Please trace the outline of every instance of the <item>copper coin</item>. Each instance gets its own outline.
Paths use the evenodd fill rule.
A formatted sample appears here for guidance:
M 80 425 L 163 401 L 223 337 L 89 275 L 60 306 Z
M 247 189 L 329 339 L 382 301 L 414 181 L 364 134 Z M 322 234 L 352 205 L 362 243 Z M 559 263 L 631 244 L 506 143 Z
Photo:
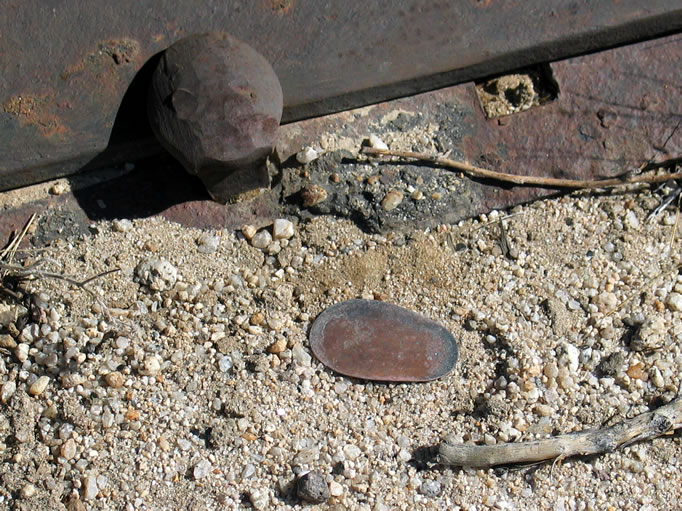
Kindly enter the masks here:
M 310 333 L 310 342 L 314 354 L 324 365 L 343 375 L 370 380 L 401 382 L 416 382 L 434 380 L 451 371 L 457 359 L 458 351 L 456 340 L 446 329 L 437 323 L 405 308 L 379 301 L 355 299 L 336 304 L 323 311 L 314 321 Z

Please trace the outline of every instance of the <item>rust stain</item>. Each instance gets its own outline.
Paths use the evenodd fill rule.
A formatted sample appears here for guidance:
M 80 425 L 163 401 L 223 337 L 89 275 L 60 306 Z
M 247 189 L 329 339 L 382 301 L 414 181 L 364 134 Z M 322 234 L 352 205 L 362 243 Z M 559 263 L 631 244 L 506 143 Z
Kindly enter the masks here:
M 40 95 L 30 94 L 22 94 L 13 96 L 6 100 L 2 105 L 3 111 L 16 117 L 21 126 L 33 126 L 46 138 L 58 137 L 62 138 L 70 132 L 69 128 L 63 125 L 59 117 L 56 113 L 58 107 L 53 94 L 45 93 Z
M 66 68 L 61 74 L 62 80 L 68 80 L 75 79 L 81 76 L 84 72 L 94 76 L 100 80 L 107 81 L 113 73 L 118 73 L 118 67 L 132 65 L 138 66 L 140 55 L 140 45 L 138 41 L 130 39 L 124 38 L 122 39 L 103 41 L 97 43 L 96 48 L 85 55 L 76 63 Z

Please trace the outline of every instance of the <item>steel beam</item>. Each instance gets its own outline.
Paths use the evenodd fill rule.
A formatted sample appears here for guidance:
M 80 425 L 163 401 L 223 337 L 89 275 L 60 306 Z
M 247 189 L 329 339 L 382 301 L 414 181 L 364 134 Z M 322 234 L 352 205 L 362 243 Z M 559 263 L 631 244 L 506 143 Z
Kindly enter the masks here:
M 156 55 L 178 39 L 193 33 L 219 30 L 228 31 L 262 52 L 273 65 L 284 88 L 285 123 L 440 87 L 542 61 L 548 61 L 671 32 L 682 29 L 682 8 L 678 0 L 605 0 L 597 3 L 586 0 L 418 0 L 321 2 L 317 0 L 210 0 L 199 4 L 174 0 L 136 0 L 76 2 L 28 0 L 4 2 L 0 14 L 0 191 L 94 167 L 135 159 L 159 149 L 151 137 L 144 112 L 147 79 Z

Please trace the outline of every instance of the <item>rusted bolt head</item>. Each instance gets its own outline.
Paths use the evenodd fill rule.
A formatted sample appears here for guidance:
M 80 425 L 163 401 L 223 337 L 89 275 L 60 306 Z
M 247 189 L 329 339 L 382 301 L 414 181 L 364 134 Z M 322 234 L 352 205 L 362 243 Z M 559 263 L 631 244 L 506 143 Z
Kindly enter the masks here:
M 223 203 L 238 194 L 253 189 L 270 186 L 265 161 L 271 152 L 282 112 L 283 96 L 279 80 L 268 61 L 254 49 L 226 33 L 217 32 L 190 36 L 175 43 L 164 52 L 152 77 L 148 100 L 148 115 L 153 130 L 160 143 L 191 173 L 199 177 L 215 200 Z

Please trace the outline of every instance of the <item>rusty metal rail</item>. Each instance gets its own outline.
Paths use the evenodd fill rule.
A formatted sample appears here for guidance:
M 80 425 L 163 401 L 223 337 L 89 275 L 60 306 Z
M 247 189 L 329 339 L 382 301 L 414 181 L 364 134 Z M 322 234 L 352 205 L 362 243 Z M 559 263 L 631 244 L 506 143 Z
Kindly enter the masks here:
M 30 0 L 5 2 L 0 13 L 0 191 L 90 168 L 137 158 L 159 149 L 150 135 L 143 108 L 147 78 L 155 55 L 180 38 L 196 32 L 223 30 L 231 32 L 263 53 L 274 66 L 284 88 L 284 122 L 292 121 L 452 84 L 534 63 L 543 62 L 676 31 L 682 28 L 682 8 L 678 0 L 628 0 L 593 2 L 585 0 L 458 0 L 454 1 L 422 0 L 320 2 L 316 0 L 214 0 L 197 4 L 172 0 L 137 0 L 77 2 L 50 2 Z

